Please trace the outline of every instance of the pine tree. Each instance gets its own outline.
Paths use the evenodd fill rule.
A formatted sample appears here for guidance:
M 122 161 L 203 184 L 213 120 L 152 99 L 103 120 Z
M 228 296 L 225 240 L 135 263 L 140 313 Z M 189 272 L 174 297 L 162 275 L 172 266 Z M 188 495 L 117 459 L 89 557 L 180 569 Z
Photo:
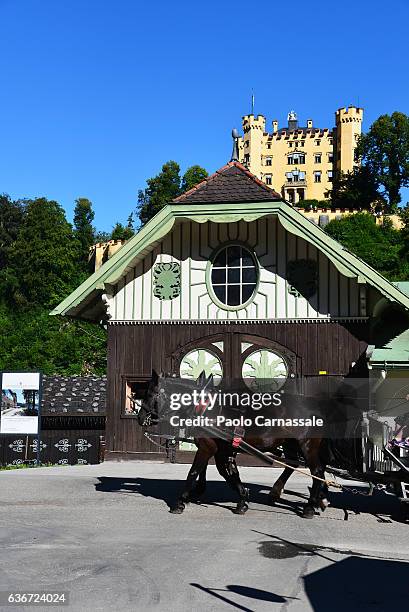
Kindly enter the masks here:
M 10 265 L 17 281 L 11 297 L 14 301 L 23 305 L 31 305 L 40 304 L 48 308 L 54 306 L 71 292 L 78 285 L 80 278 L 80 273 L 78 263 L 78 243 L 74 236 L 71 225 L 67 222 L 64 211 L 58 203 L 44 198 L 28 201 L 22 226 L 10 254 Z
M 85 198 L 79 198 L 75 201 L 76 205 L 74 211 L 74 234 L 79 243 L 80 258 L 85 268 L 87 266 L 89 254 L 89 249 L 94 242 L 95 232 L 93 225 L 92 225 L 95 215 L 93 210 L 91 201 Z

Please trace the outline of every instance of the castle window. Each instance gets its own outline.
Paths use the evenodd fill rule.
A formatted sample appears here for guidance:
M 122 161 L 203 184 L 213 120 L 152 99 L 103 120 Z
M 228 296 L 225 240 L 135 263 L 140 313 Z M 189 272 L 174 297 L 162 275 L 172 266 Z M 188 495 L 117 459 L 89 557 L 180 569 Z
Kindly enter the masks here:
M 217 252 L 212 265 L 210 274 L 212 291 L 217 301 L 225 305 L 232 307 L 237 307 L 242 305 L 249 301 L 255 292 L 258 278 L 258 272 L 255 258 L 249 250 L 240 245 L 233 244 L 223 248 Z
M 267 174 L 266 176 L 265 174 L 265 181 L 267 185 L 272 185 L 272 176 L 271 174 Z
M 315 144 L 316 146 L 320 146 L 321 142 L 321 140 L 315 140 Z
M 272 159 L 271 157 L 267 157 L 265 160 L 265 165 L 267 166 L 271 166 L 272 164 Z
M 269 142 L 267 145 L 267 149 L 271 149 L 271 145 Z
M 328 153 L 328 162 L 331 163 L 332 163 L 334 158 L 333 153 Z
M 328 181 L 331 182 L 333 181 L 333 172 L 334 171 L 330 170 L 328 172 L 327 170 Z
M 288 146 L 291 147 L 293 146 L 293 143 L 292 142 L 288 142 Z
M 245 164 L 249 164 L 250 162 L 250 154 L 245 154 L 244 157 L 244 162 Z
M 288 154 L 287 163 L 288 165 L 301 164 L 305 164 L 305 155 L 302 153 L 293 153 L 289 155 Z
M 315 171 L 314 174 L 314 182 L 317 183 L 321 183 L 321 171 Z
M 305 172 L 300 171 L 296 168 L 294 171 L 286 173 L 287 182 L 290 183 L 302 181 L 306 180 L 305 179 Z
M 321 163 L 321 157 L 322 159 L 321 153 L 319 153 L 314 155 L 314 162 L 317 164 Z
M 301 147 L 304 147 L 305 145 L 305 141 L 301 141 L 300 143 Z

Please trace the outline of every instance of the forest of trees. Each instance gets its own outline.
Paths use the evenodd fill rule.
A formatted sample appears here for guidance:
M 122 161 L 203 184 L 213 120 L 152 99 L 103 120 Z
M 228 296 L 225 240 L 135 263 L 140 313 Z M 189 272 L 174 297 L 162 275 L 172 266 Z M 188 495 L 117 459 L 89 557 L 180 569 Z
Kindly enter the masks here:
M 100 326 L 65 318 L 51 317 L 49 312 L 90 274 L 88 259 L 89 248 L 92 244 L 112 239 L 127 240 L 167 203 L 208 176 L 207 171 L 199 166 L 192 166 L 181 176 L 179 164 L 168 160 L 157 175 L 147 180 L 145 189 L 139 191 L 136 211 L 130 213 L 125 225 L 117 221 L 109 233 L 95 230 L 93 204 L 86 198 L 76 199 L 73 224 L 68 222 L 63 208 L 56 202 L 42 197 L 30 200 L 13 200 L 7 195 L 0 195 L 0 370 L 12 371 L 39 370 L 47 374 L 103 374 L 106 369 L 106 331 Z M 409 118 L 401 112 L 379 118 L 358 142 L 356 152 L 361 163 L 355 172 L 337 178 L 331 198 L 334 205 L 366 211 L 349 215 L 340 220 L 329 223 L 325 231 L 392 281 L 409 280 L 409 208 L 400 206 L 401 189 L 409 185 Z M 386 216 L 380 226 L 372 213 L 380 209 L 384 212 L 398 212 L 403 225 L 400 230 L 395 229 Z

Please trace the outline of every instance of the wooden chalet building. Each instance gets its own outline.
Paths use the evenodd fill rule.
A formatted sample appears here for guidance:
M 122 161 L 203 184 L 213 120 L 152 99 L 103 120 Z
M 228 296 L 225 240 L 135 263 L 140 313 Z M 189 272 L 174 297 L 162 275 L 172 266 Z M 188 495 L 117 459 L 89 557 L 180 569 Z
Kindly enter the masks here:
M 230 162 L 197 186 L 168 204 L 111 258 L 57 307 L 52 313 L 108 324 L 108 342 L 106 457 L 135 458 L 135 453 L 154 453 L 159 450 L 144 438 L 129 401 L 131 391 L 142 396 L 153 370 L 195 378 L 203 368 L 227 380 L 242 376 L 255 363 L 268 363 L 270 376 L 345 376 L 358 368 L 361 375 L 367 372 L 367 347 L 381 347 L 408 327 L 409 297 L 338 243 L 259 180 L 238 162 Z

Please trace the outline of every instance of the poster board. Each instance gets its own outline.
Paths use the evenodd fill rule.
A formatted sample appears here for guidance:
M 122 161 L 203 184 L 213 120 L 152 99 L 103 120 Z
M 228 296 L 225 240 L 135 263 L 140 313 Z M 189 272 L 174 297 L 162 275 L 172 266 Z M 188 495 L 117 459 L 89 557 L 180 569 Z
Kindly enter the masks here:
M 39 429 L 41 386 L 41 377 L 40 373 L 10 373 L 4 372 L 1 376 L 1 403 L 0 434 L 39 434 Z

